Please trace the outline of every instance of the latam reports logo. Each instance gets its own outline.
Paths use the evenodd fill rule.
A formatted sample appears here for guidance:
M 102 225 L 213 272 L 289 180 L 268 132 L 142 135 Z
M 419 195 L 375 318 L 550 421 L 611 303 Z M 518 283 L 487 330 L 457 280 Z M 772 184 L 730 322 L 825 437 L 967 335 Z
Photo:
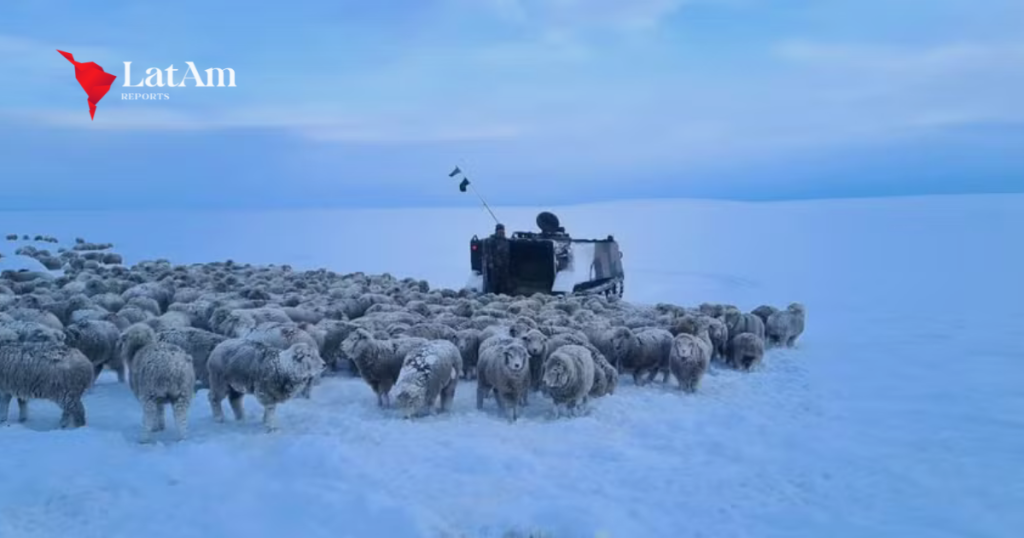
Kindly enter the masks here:
M 90 116 L 94 121 L 97 105 L 108 92 L 117 77 L 104 71 L 102 67 L 94 62 L 88 62 L 84 63 L 76 61 L 71 53 L 58 50 L 59 53 L 75 66 L 75 77 L 88 96 L 88 101 Z
M 147 77 L 136 84 L 131 84 L 131 62 L 124 62 L 125 73 L 123 87 L 137 88 L 142 87 L 170 87 L 179 88 L 187 86 L 186 82 L 191 78 L 194 87 L 236 87 L 234 70 L 230 68 L 213 68 L 204 70 L 207 76 L 205 82 L 193 62 L 185 62 L 188 68 L 176 85 L 173 73 L 180 71 L 174 68 L 173 64 L 165 69 L 150 68 L 146 70 Z M 91 120 L 95 120 L 95 112 L 99 103 L 109 91 L 118 76 L 105 72 L 101 66 L 94 62 L 77 62 L 72 53 L 56 50 L 74 65 L 76 79 L 86 93 Z M 121 93 L 121 100 L 169 100 L 171 95 L 167 93 Z M 163 79 L 166 72 L 166 85 Z M 228 82 L 225 86 L 225 74 Z

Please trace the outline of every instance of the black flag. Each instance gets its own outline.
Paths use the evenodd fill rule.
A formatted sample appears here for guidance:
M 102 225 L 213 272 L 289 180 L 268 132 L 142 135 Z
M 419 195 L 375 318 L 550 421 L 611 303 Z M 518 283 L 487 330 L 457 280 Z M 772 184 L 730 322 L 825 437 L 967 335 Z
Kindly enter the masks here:
M 464 178 L 461 183 L 460 182 L 459 188 L 461 192 L 466 192 L 467 188 L 470 183 L 469 179 Z
M 461 173 L 461 171 L 459 167 L 457 165 L 454 170 L 449 174 L 449 177 L 454 177 L 459 174 Z

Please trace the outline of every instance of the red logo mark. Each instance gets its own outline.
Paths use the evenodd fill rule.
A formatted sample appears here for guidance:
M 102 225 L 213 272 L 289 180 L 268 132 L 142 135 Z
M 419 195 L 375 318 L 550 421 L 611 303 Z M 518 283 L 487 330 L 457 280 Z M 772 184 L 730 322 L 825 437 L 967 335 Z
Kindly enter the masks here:
M 105 72 L 102 67 L 94 62 L 77 62 L 71 53 L 58 50 L 59 53 L 72 63 L 75 67 L 75 75 L 77 80 L 87 94 L 90 113 L 90 117 L 94 119 L 97 104 L 108 92 L 117 76 Z

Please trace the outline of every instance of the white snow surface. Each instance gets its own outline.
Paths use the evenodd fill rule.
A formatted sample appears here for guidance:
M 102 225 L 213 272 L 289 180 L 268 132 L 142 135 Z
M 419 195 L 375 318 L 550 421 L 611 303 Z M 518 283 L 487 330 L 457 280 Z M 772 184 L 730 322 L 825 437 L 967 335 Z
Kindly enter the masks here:
M 624 253 L 627 301 L 696 304 L 705 301 L 731 302 L 744 309 L 802 301 L 808 308 L 807 328 L 796 349 L 768 351 L 762 367 L 750 374 L 713 369 L 692 397 L 663 386 L 638 388 L 624 375 L 616 394 L 597 400 L 586 417 L 550 420 L 550 404 L 534 397 L 522 420 L 510 425 L 489 408 L 474 410 L 474 384 L 460 382 L 452 414 L 409 421 L 379 409 L 366 383 L 353 379 L 324 379 L 309 400 L 292 400 L 278 407 L 279 432 L 267 435 L 259 423 L 260 407 L 247 396 L 248 422 L 214 424 L 202 390 L 190 410 L 190 439 L 174 444 L 173 429 L 154 446 L 137 444 L 142 412 L 128 389 L 106 372 L 85 399 L 89 426 L 73 431 L 56 430 L 60 412 L 49 402 L 33 402 L 30 422 L 0 427 L 0 538 L 434 537 L 502 536 L 511 529 L 557 537 L 754 537 L 861 538 L 1018 537 L 1024 527 L 1024 267 L 1024 196 L 1001 195 L 762 203 L 639 201 L 553 209 L 571 234 L 582 236 L 616 235 Z M 474 210 L 427 209 L 299 212 L 0 213 L 0 234 L 17 232 L 113 242 L 128 263 L 157 257 L 185 263 L 226 259 L 423 277 L 436 286 L 461 287 L 469 267 L 468 238 L 491 227 L 485 212 Z M 527 229 L 540 208 L 497 208 L 509 230 Z

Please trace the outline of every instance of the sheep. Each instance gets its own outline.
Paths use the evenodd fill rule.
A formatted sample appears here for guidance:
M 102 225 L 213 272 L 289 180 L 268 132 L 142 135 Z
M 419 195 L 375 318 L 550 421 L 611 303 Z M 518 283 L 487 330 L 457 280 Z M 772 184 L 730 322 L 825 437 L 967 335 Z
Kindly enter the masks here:
M 478 362 L 481 332 L 476 329 L 468 328 L 456 332 L 456 344 L 459 349 L 463 363 L 463 379 L 472 379 L 476 377 L 476 371 Z
M 217 345 L 229 338 L 225 336 L 192 327 L 179 327 L 163 330 L 157 333 L 157 340 L 163 342 L 181 347 L 191 357 L 195 376 L 196 388 L 209 388 L 209 381 L 207 365 L 210 354 Z
M 708 338 L 683 332 L 673 338 L 669 356 L 669 369 L 678 382 L 680 390 L 689 393 L 696 392 L 698 386 L 710 363 L 712 352 L 712 347 Z
M 544 364 L 542 376 L 544 391 L 554 401 L 556 417 L 561 414 L 561 408 L 565 408 L 570 416 L 574 416 L 587 404 L 589 395 L 593 386 L 595 374 L 595 365 L 591 351 L 583 346 L 570 344 L 561 347 L 554 351 Z
M 778 311 L 778 309 L 772 306 L 768 305 L 761 305 L 750 312 L 755 315 L 761 318 L 763 322 L 767 325 L 768 319 L 771 315 Z
M 631 353 L 627 358 L 625 367 L 632 370 L 632 376 L 635 384 L 641 386 L 651 382 L 660 371 L 667 376 L 669 369 L 669 354 L 672 346 L 673 336 L 668 330 L 657 328 L 639 329 L 635 333 Z M 647 379 L 642 377 L 647 373 Z
M 612 364 L 600 353 L 595 353 L 592 349 L 591 351 L 595 366 L 594 384 L 589 395 L 592 398 L 597 398 L 608 395 L 614 394 L 617 387 L 618 377 L 618 372 Z
M 86 425 L 86 411 L 81 398 L 93 382 L 93 366 L 82 352 L 62 343 L 50 342 L 22 342 L 18 343 L 0 343 L 0 423 L 7 423 L 11 399 L 17 398 L 19 409 L 19 422 L 28 421 L 28 402 L 32 399 L 47 399 L 57 404 L 62 410 L 60 428 L 76 428 Z
M 66 340 L 66 335 L 63 331 L 57 330 L 48 325 L 29 321 L 14 320 L 6 321 L 0 320 L 0 344 L 7 342 L 64 343 Z
M 118 382 L 123 384 L 126 380 L 125 363 L 115 352 L 120 335 L 120 331 L 115 324 L 108 321 L 96 320 L 84 320 L 71 325 L 65 331 L 67 344 L 82 351 L 94 366 L 94 379 L 98 377 L 105 366 L 116 372 Z
M 730 343 L 727 364 L 732 367 L 744 371 L 750 371 L 762 361 L 765 348 L 764 340 L 752 333 L 742 333 L 735 336 Z
M 414 324 L 402 334 L 407 337 L 418 337 L 425 338 L 429 340 L 445 340 L 454 343 L 457 341 L 457 334 L 455 330 L 450 327 L 444 325 L 433 323 Z
M 529 354 L 526 348 L 520 341 L 511 338 L 494 344 L 480 351 L 477 381 L 477 409 L 482 411 L 485 398 L 493 392 L 499 408 L 509 421 L 514 422 L 518 419 L 518 408 L 530 385 Z
M 521 339 L 529 354 L 531 378 L 531 390 L 536 391 L 540 390 L 542 383 L 543 364 L 548 355 L 547 350 L 547 337 L 540 331 L 536 329 L 531 329 L 522 334 Z M 528 403 L 524 393 L 524 406 Z
M 761 318 L 754 314 L 748 313 L 743 313 L 736 310 L 730 310 L 725 313 L 724 320 L 728 330 L 729 337 L 733 338 L 737 335 L 743 333 L 751 333 L 763 338 L 765 337 L 765 325 Z
M 367 329 L 356 329 L 342 344 L 342 351 L 352 359 L 360 375 L 377 396 L 379 407 L 386 408 L 390 407 L 390 390 L 397 381 L 405 356 L 416 348 L 428 342 L 425 338 L 401 338 L 385 340 L 378 340 Z
M 431 412 L 439 395 L 440 397 L 440 412 L 447 412 L 450 408 L 462 368 L 462 360 L 458 347 L 446 340 L 435 340 L 423 345 L 406 355 L 395 386 L 397 405 L 404 409 L 407 418 L 423 416 Z
M 245 394 L 253 394 L 264 409 L 263 424 L 268 432 L 276 430 L 276 406 L 295 396 L 316 377 L 321 373 L 325 365 L 315 348 L 305 343 L 297 343 L 286 349 L 281 350 L 257 341 L 234 339 L 222 342 L 211 352 L 207 366 L 209 375 L 210 390 L 208 396 L 215 422 L 224 422 L 222 400 L 227 397 L 237 422 L 244 420 L 245 416 L 242 400 Z
M 128 328 L 117 341 L 117 353 L 129 368 L 128 382 L 130 389 L 142 406 L 143 415 L 140 442 L 150 443 L 153 433 L 165 430 L 165 406 L 170 403 L 176 426 L 178 441 L 187 438 L 187 415 L 194 394 L 195 374 L 191 357 L 182 349 L 175 345 L 159 341 L 156 332 L 146 324 L 140 323 Z
M 711 358 L 720 360 L 725 358 L 729 341 L 729 333 L 725 322 L 717 318 L 704 318 L 707 322 L 707 330 L 712 346 L 712 353 Z
M 769 345 L 794 347 L 796 341 L 804 332 L 806 309 L 801 303 L 792 303 L 786 309 L 770 315 L 767 327 Z
M 10 316 L 16 320 L 39 323 L 60 331 L 65 329 L 64 325 L 57 316 L 50 312 L 43 311 L 38 309 L 28 308 L 14 308 L 5 312 Z
M 616 369 L 620 370 L 625 366 L 625 362 L 631 354 L 635 339 L 633 334 L 628 328 L 620 326 L 609 329 L 602 327 L 588 326 L 585 330 L 588 339 L 605 357 Z

